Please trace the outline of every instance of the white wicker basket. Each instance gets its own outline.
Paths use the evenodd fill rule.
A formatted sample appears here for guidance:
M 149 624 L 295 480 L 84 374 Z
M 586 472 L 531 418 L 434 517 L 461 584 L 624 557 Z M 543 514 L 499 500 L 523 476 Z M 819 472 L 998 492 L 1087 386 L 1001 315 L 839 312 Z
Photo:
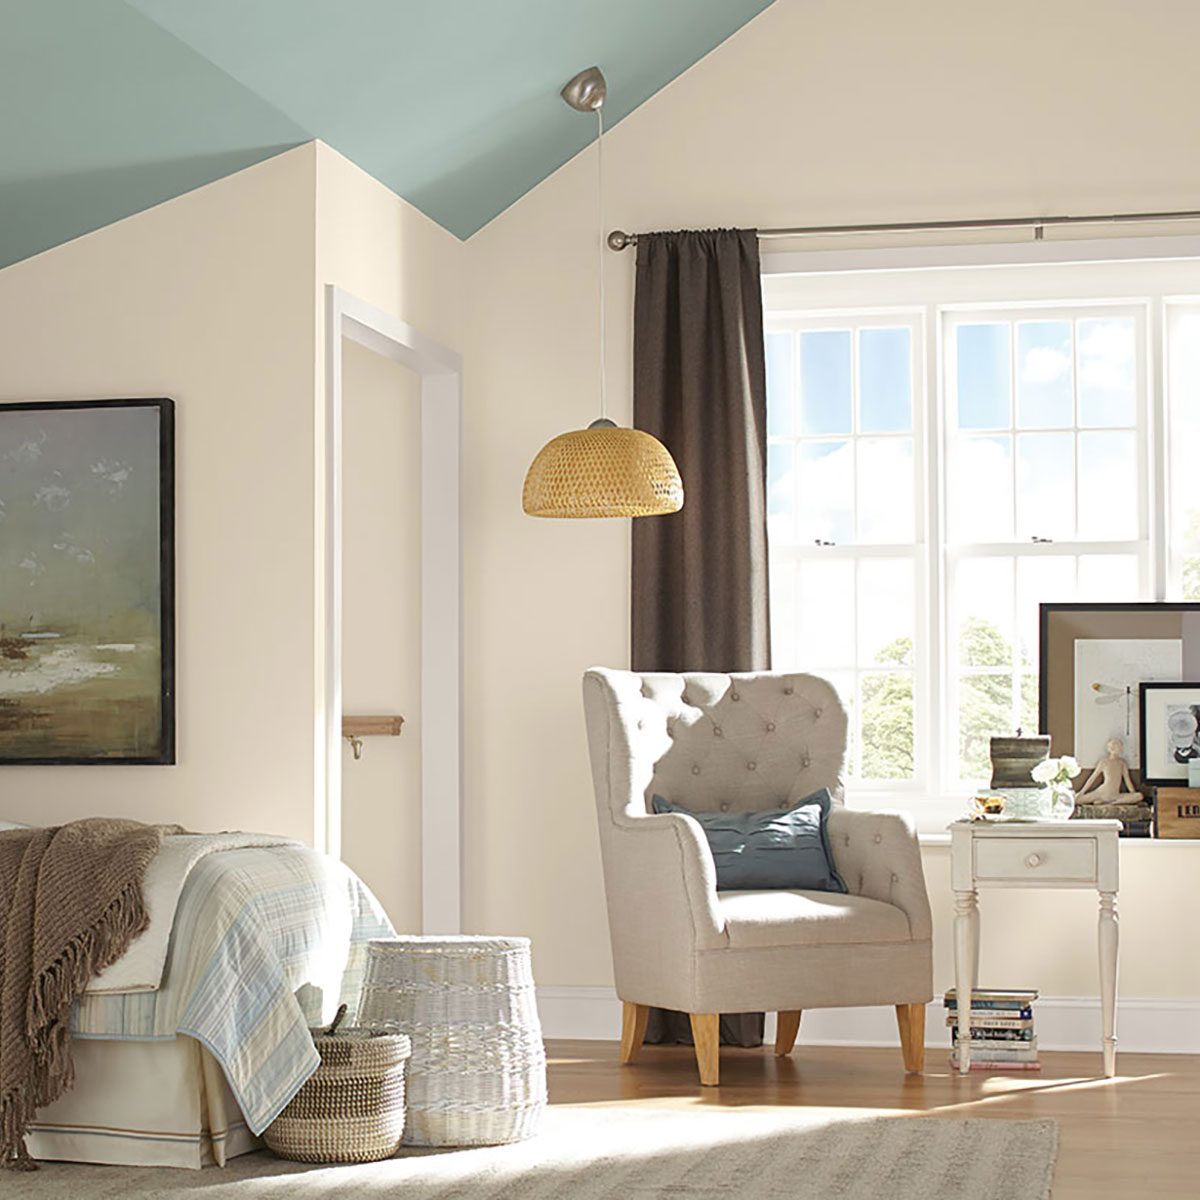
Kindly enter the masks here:
M 400 937 L 371 942 L 359 1021 L 363 1026 L 408 1034 L 413 1044 L 409 1065 L 405 1145 L 452 1146 L 507 1143 L 533 1136 L 546 1103 L 545 1055 L 535 1000 L 528 938 L 462 937 Z

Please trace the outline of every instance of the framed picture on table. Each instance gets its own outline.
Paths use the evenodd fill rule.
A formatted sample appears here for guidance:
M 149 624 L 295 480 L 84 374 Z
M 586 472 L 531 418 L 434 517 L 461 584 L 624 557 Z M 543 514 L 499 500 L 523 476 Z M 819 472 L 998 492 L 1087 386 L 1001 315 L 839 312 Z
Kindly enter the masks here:
M 1187 786 L 1189 763 L 1200 760 L 1200 682 L 1147 682 L 1140 685 L 1139 694 L 1140 722 L 1140 757 L 1143 783 L 1158 787 Z

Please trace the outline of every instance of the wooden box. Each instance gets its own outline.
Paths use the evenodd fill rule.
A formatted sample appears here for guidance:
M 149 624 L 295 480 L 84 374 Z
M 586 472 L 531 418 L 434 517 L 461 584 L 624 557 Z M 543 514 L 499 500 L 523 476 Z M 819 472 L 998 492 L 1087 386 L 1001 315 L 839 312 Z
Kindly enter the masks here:
M 1159 787 L 1157 791 L 1155 809 L 1155 837 L 1167 839 L 1200 839 L 1200 788 L 1176 787 Z

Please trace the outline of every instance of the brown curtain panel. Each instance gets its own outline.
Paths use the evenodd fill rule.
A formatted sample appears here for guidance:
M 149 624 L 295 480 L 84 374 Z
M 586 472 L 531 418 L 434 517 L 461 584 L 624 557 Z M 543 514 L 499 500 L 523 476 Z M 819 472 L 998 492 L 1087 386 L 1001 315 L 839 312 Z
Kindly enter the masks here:
M 685 501 L 680 513 L 634 521 L 632 552 L 632 665 L 635 670 L 688 671 L 743 671 L 770 668 L 766 512 L 766 389 L 759 251 L 754 230 L 640 234 L 637 244 L 634 345 L 634 426 L 656 436 L 673 453 L 683 481 Z
M 634 426 L 656 436 L 673 454 L 683 480 L 685 503 L 679 513 L 633 521 L 631 598 L 633 670 L 642 671 L 744 671 L 770 668 L 766 507 L 766 390 L 760 264 L 756 232 L 749 229 L 638 235 L 634 328 Z M 727 1014 L 721 1020 L 721 1041 L 739 1045 L 762 1044 L 763 1014 Z M 687 1016 L 653 1009 L 647 1031 L 648 1042 L 692 1042 Z

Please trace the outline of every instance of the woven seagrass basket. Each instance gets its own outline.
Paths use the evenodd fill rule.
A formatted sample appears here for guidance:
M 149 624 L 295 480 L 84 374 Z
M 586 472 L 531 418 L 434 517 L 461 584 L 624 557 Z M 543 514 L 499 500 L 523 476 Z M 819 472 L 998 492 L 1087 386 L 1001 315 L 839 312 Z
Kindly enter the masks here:
M 314 1073 L 262 1135 L 268 1147 L 281 1158 L 309 1163 L 365 1163 L 389 1158 L 399 1150 L 405 1126 L 404 1077 L 406 1063 L 411 1054 L 411 1039 L 401 1034 L 380 1034 L 364 1029 L 337 1030 L 347 1008 L 343 1004 L 329 1029 L 313 1029 L 313 1041 L 322 1061 Z

